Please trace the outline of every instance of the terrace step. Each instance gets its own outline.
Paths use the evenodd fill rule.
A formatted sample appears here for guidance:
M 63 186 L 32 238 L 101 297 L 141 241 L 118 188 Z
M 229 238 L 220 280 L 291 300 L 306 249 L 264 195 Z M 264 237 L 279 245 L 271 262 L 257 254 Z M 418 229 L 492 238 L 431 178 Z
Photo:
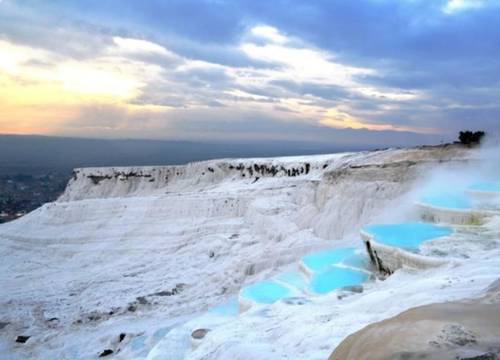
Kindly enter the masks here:
M 372 262 L 379 272 L 386 274 L 390 274 L 404 266 L 415 268 L 424 268 L 441 265 L 445 261 L 425 256 L 419 255 L 419 247 L 423 242 L 437 239 L 449 236 L 453 233 L 453 229 L 449 227 L 441 226 L 420 222 L 408 222 L 410 223 L 390 224 L 383 224 L 371 225 L 364 227 L 361 231 L 361 237 L 364 242 L 368 253 Z
M 273 278 L 249 285 L 241 289 L 239 295 L 239 303 L 240 311 L 244 311 L 256 304 L 267 305 L 282 300 L 309 295 L 321 295 L 348 286 L 355 286 L 360 285 L 370 277 L 370 272 L 368 271 L 369 259 L 360 249 L 352 248 L 339 248 L 331 250 L 314 253 L 303 257 L 297 271 L 291 271 L 280 274 Z
M 457 192 L 447 192 L 425 196 L 421 201 L 417 202 L 417 207 L 423 220 L 436 223 L 445 223 L 461 225 L 480 225 L 484 223 L 488 217 L 500 214 L 500 209 L 493 207 L 491 193 L 486 193 L 478 191 L 473 186 L 463 191 Z
M 360 285 L 369 279 L 370 275 L 366 272 L 338 266 L 332 266 L 327 270 L 315 275 L 311 281 L 311 289 L 317 294 L 325 294 L 335 290 L 353 286 Z

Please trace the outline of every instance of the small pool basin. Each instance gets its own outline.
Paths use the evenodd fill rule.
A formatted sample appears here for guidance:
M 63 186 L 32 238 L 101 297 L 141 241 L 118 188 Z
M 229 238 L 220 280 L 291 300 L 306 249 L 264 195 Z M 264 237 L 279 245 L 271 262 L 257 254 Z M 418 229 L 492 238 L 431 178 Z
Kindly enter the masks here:
M 281 299 L 288 297 L 293 296 L 292 290 L 285 286 L 272 281 L 263 281 L 247 286 L 241 290 L 241 295 L 245 298 L 253 301 L 260 304 L 272 304 Z
M 311 290 L 318 294 L 325 294 L 337 289 L 347 286 L 360 285 L 368 279 L 369 275 L 364 272 L 342 267 L 333 266 L 326 271 L 315 275 L 314 276 L 311 282 Z
M 307 280 L 305 277 L 305 275 L 297 271 L 290 271 L 278 275 L 273 279 L 277 282 L 300 291 L 304 291 L 308 287 Z
M 235 297 L 226 302 L 226 303 L 216 306 L 209 310 L 209 312 L 220 315 L 227 316 L 235 316 L 239 314 L 239 303 L 237 298 Z
M 375 241 L 381 244 L 397 247 L 414 252 L 418 251 L 419 246 L 425 241 L 450 235 L 453 231 L 452 229 L 448 227 L 435 225 L 421 222 L 409 222 L 411 223 L 389 224 L 379 224 L 366 226 L 363 230 L 374 238 Z
M 345 261 L 349 261 L 355 264 L 357 256 L 355 248 L 340 248 L 336 249 L 314 253 L 303 257 L 302 262 L 307 269 L 312 272 L 317 273 L 322 272 L 326 270 L 333 265 L 341 263 Z M 361 261 L 359 258 L 359 264 Z
M 499 193 L 500 195 L 500 182 L 478 182 L 469 187 L 469 190 L 493 193 Z
M 466 210 L 471 209 L 473 205 L 471 200 L 466 194 L 461 192 L 454 193 L 450 193 L 442 192 L 444 193 L 435 194 L 426 196 L 422 199 L 423 203 L 436 207 L 453 209 Z

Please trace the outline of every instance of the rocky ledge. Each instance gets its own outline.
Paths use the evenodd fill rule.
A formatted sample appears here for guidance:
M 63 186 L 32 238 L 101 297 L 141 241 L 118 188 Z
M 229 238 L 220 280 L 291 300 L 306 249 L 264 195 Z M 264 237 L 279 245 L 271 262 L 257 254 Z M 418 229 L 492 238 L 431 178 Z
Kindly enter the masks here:
M 368 326 L 346 338 L 330 356 L 329 360 L 411 360 L 415 359 L 438 360 L 495 360 L 500 359 L 500 278 L 489 287 L 482 298 L 464 301 L 434 304 L 417 307 L 404 312 L 394 317 Z

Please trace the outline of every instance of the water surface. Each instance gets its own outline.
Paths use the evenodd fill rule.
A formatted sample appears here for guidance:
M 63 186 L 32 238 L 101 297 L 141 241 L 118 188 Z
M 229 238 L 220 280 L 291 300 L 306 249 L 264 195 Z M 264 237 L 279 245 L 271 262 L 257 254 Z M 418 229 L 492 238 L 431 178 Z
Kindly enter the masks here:
M 411 251 L 418 251 L 419 246 L 425 241 L 450 235 L 453 231 L 451 228 L 422 222 L 408 222 L 410 223 L 388 224 L 380 224 L 365 226 L 364 231 L 373 236 L 376 242 L 387 245 L 402 248 Z

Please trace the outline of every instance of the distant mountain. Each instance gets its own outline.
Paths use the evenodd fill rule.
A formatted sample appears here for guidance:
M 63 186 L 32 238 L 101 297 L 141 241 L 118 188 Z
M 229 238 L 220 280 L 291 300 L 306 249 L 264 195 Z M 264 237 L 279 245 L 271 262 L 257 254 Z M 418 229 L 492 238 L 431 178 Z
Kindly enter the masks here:
M 170 165 L 183 164 L 193 161 L 232 157 L 262 157 L 332 153 L 355 150 L 363 150 L 374 148 L 374 146 L 346 146 L 281 141 L 245 142 L 221 143 L 178 141 L 136 140 L 113 140 L 36 136 L 0 135 L 0 174 L 11 173 L 44 173 L 48 171 L 70 171 L 76 167 L 154 165 Z

